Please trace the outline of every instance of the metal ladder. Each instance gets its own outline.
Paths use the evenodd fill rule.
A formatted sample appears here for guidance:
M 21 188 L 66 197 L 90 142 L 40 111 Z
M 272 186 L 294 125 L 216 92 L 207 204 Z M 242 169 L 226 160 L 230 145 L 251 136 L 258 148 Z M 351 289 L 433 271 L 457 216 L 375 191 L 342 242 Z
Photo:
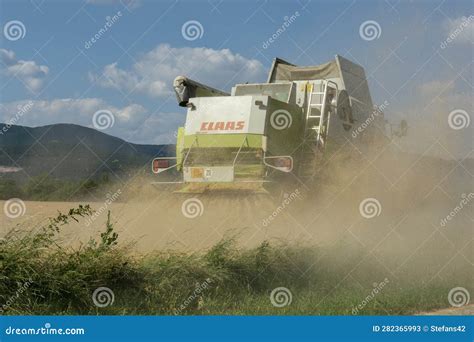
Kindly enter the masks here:
M 304 134 L 304 144 L 302 154 L 302 159 L 301 168 L 302 172 L 310 176 L 315 170 L 313 165 L 316 154 L 322 155 L 325 146 L 325 142 L 322 133 L 322 128 L 326 122 L 326 130 L 328 129 L 329 123 L 329 112 L 327 109 L 327 101 L 329 86 L 330 84 L 335 91 L 337 97 L 337 84 L 331 81 L 323 80 L 320 84 L 311 83 L 311 91 L 309 94 L 306 112 L 306 116 Z
M 323 82 L 317 85 L 313 83 L 309 95 L 306 113 L 305 129 L 304 133 L 306 142 L 315 144 L 318 148 L 322 144 L 321 137 L 321 129 L 325 121 L 326 111 L 327 93 L 328 87 L 328 83 L 325 79 Z

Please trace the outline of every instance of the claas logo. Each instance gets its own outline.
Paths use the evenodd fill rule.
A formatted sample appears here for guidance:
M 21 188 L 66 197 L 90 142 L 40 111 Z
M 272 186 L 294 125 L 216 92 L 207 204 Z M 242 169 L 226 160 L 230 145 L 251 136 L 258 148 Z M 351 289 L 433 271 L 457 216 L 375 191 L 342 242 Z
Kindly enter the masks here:
M 222 131 L 239 130 L 243 130 L 243 129 L 245 125 L 245 121 L 221 121 L 217 122 L 202 122 L 200 127 L 200 131 Z

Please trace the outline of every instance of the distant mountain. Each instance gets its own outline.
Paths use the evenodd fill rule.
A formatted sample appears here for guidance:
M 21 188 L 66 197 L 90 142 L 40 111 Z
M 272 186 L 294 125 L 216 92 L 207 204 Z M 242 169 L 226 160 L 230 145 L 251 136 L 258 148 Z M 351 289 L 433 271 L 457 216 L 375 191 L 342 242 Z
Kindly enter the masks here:
M 146 166 L 154 157 L 172 155 L 174 154 L 174 145 L 145 145 L 133 144 L 94 129 L 72 124 L 58 124 L 39 127 L 11 126 L 0 124 L 0 175 L 8 174 L 14 178 L 27 181 L 31 177 L 41 174 L 48 174 L 54 178 L 68 179 L 97 178 L 105 173 L 121 175 L 126 174 L 131 170 Z

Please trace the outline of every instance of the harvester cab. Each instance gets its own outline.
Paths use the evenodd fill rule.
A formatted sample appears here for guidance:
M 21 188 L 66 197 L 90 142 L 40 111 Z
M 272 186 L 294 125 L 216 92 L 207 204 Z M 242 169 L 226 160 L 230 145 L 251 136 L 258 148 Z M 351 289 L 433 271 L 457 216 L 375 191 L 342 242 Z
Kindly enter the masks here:
M 334 60 L 318 66 L 300 67 L 275 58 L 266 83 L 250 84 L 236 84 L 230 94 L 181 76 L 176 78 L 173 85 L 179 105 L 188 109 L 185 124 L 177 130 L 176 156 L 171 158 L 157 158 L 153 160 L 152 171 L 160 176 L 172 172 L 179 178 L 171 182 L 182 184 L 181 191 L 190 192 L 224 189 L 262 191 L 268 183 L 281 182 L 284 178 L 300 181 L 313 177 L 323 156 L 331 151 L 338 151 L 346 145 L 358 146 L 362 148 L 372 140 L 380 121 L 384 126 L 383 116 L 376 115 L 374 124 L 354 135 L 357 123 L 364 121 L 374 113 L 372 102 L 363 68 L 337 55 Z M 168 179 L 155 183 L 170 183 Z

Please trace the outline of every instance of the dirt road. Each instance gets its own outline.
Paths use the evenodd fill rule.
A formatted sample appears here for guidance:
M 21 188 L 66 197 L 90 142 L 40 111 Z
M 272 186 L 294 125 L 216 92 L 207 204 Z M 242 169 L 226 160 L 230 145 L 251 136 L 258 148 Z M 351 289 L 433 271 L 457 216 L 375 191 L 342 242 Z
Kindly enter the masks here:
M 178 194 L 157 189 L 150 185 L 150 179 L 130 183 L 113 185 L 107 195 L 81 204 L 89 204 L 97 213 L 90 219 L 65 227 L 62 235 L 71 242 L 85 241 L 103 231 L 108 209 L 112 215 L 112 220 L 122 242 L 136 241 L 137 248 L 142 251 L 170 248 L 188 251 L 200 250 L 210 246 L 227 236 L 237 235 L 240 246 L 254 246 L 265 240 L 277 241 L 282 240 L 321 245 L 333 245 L 342 239 L 368 252 L 383 254 L 396 253 L 411 262 L 403 262 L 401 266 L 409 266 L 415 259 L 414 252 L 441 264 L 457 255 L 464 262 L 472 262 L 472 223 L 473 195 L 467 186 L 473 181 L 470 173 L 456 163 L 434 159 L 421 159 L 417 156 L 403 157 L 388 154 L 375 160 L 373 164 L 359 163 L 351 167 L 337 165 L 327 169 L 311 190 L 304 184 L 295 184 L 284 191 L 285 196 L 271 196 L 260 194 Z M 6 201 L 0 201 L 0 235 L 17 226 L 33 228 L 43 224 L 47 217 L 56 216 L 58 211 L 65 212 L 81 203 L 74 202 L 39 202 L 25 201 L 19 217 L 15 218 L 7 214 Z M 433 251 L 444 252 L 437 262 Z M 394 261 L 393 268 L 401 267 Z
M 474 315 L 474 304 L 470 305 L 466 305 L 458 308 L 454 307 L 438 310 L 431 312 L 422 313 L 422 315 Z
M 224 237 L 237 234 L 239 240 L 243 245 L 252 246 L 266 239 L 304 240 L 312 237 L 292 216 L 290 206 L 301 200 L 292 196 L 281 209 L 282 203 L 263 196 L 247 196 L 239 198 L 223 196 L 209 198 L 189 195 L 173 195 L 166 198 L 158 197 L 154 200 L 124 202 L 119 199 L 112 203 L 102 202 L 87 202 L 96 212 L 93 217 L 65 227 L 63 234 L 66 240 L 77 241 L 85 241 L 91 236 L 96 236 L 104 228 L 108 210 L 111 211 L 113 221 L 122 241 L 136 241 L 140 250 L 148 251 L 160 248 L 176 248 L 190 251 L 210 246 Z M 65 213 L 70 209 L 86 202 L 43 202 L 25 201 L 25 215 L 13 219 L 2 214 L 0 221 L 3 233 L 11 226 L 37 227 L 46 221 L 47 217 L 56 216 L 58 211 Z M 5 201 L 0 201 L 0 207 L 5 207 Z

